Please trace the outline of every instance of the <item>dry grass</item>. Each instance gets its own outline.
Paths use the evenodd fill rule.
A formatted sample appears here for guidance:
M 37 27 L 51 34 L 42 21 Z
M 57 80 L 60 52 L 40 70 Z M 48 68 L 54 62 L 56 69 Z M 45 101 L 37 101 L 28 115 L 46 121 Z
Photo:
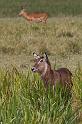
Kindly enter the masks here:
M 12 64 L 17 66 L 20 67 L 21 65 L 28 64 L 30 63 L 29 67 L 32 63 L 31 61 L 32 57 L 32 54 L 34 51 L 42 54 L 46 51 L 47 51 L 51 60 L 53 67 L 55 64 L 55 59 L 57 64 L 56 65 L 57 67 L 64 66 L 69 68 L 74 71 L 76 68 L 78 63 L 82 63 L 82 41 L 82 18 L 80 17 L 57 17 L 58 18 L 53 18 L 49 19 L 47 24 L 37 24 L 33 23 L 29 24 L 26 20 L 19 18 L 10 18 L 0 19 L 0 61 L 0 66 L 3 67 L 8 67 Z

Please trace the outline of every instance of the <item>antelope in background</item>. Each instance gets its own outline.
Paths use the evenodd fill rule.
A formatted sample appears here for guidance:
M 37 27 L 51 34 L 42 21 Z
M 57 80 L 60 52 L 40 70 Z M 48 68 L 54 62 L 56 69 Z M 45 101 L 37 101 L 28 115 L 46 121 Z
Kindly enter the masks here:
M 60 83 L 68 89 L 71 89 L 73 84 L 72 83 L 72 78 L 71 80 L 72 76 L 72 73 L 66 68 L 60 68 L 57 70 L 52 70 L 51 65 L 48 58 L 47 54 L 45 52 L 45 56 L 43 57 L 41 57 L 35 53 L 33 53 L 34 57 L 35 64 L 32 68 L 32 71 L 35 72 L 39 73 L 40 74 L 42 79 L 44 82 L 45 86 L 48 86 L 49 82 L 51 84 L 49 85 L 54 85 L 55 87 L 56 83 Z
M 26 12 L 23 8 L 19 14 L 19 16 L 23 16 L 27 21 L 32 22 L 42 22 L 46 23 L 46 22 L 48 18 L 48 14 L 46 13 L 30 13 Z

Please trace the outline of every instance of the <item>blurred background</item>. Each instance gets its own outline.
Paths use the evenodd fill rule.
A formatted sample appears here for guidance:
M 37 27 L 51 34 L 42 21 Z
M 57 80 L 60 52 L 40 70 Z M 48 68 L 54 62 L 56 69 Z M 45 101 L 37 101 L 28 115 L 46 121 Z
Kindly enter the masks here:
M 19 12 L 22 6 L 30 12 L 40 12 L 45 11 L 43 12 L 48 12 L 50 16 L 66 15 L 73 15 L 71 16 L 81 15 L 82 13 L 82 1 L 80 0 L 0 0 L 0 17 L 16 17 L 18 12 Z

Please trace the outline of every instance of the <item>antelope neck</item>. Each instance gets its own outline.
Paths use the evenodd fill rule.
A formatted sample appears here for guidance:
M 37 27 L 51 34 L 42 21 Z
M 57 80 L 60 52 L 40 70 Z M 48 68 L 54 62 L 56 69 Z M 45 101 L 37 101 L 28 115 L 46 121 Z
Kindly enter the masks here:
M 42 78 L 47 78 L 48 79 L 52 72 L 51 67 L 48 67 L 48 64 L 45 63 L 45 67 L 44 71 L 41 75 Z
M 48 69 L 48 66 L 45 62 L 45 68 L 42 74 L 41 75 L 42 77 L 45 76 L 46 73 Z
M 27 15 L 29 14 L 25 13 L 22 15 L 26 18 L 29 16 Z

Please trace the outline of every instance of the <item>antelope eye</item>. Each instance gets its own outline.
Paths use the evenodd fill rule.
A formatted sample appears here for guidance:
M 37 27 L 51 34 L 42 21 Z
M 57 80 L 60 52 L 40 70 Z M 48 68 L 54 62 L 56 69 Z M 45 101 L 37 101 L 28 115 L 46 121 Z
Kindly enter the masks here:
M 43 62 L 43 59 L 41 59 L 40 62 Z

